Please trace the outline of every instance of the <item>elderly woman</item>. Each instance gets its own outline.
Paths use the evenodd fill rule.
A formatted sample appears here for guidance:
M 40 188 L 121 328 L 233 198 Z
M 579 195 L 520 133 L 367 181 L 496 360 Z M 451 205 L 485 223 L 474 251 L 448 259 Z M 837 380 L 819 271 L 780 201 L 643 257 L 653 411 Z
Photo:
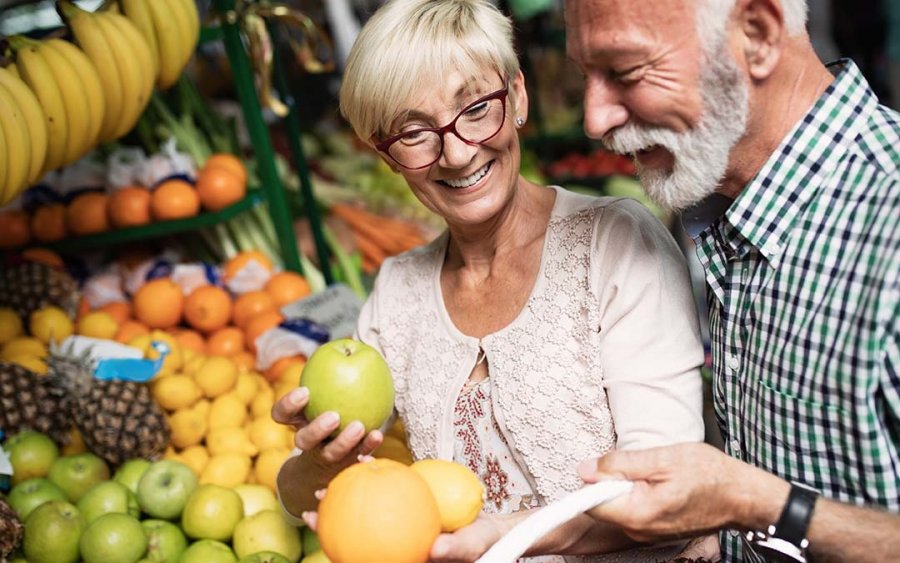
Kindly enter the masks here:
M 664 226 L 633 200 L 589 197 L 530 182 L 520 175 L 519 131 L 528 117 L 528 99 L 511 38 L 511 22 L 485 0 L 392 0 L 375 13 L 361 31 L 348 61 L 341 91 L 341 110 L 361 139 L 372 145 L 426 206 L 444 219 L 448 228 L 433 242 L 385 262 L 359 320 L 358 337 L 382 352 L 395 378 L 397 412 L 405 426 L 414 458 L 449 458 L 474 470 L 487 489 L 484 513 L 477 523 L 435 542 L 433 560 L 474 560 L 528 512 L 579 488 L 578 462 L 614 448 L 641 448 L 702 439 L 700 366 L 703 359 L 695 311 L 683 258 Z M 298 515 L 308 507 L 296 501 L 292 483 L 320 484 L 383 440 L 379 430 L 366 435 L 360 422 L 349 425 L 335 440 L 325 440 L 340 423 L 333 412 L 307 422 L 301 414 L 309 393 L 301 388 L 279 401 L 272 413 L 279 422 L 297 426 L 296 445 L 305 453 L 286 462 L 279 479 L 284 507 Z M 603 553 L 632 546 L 623 533 L 585 517 L 572 520 L 534 548 L 533 554 Z M 563 561 L 559 555 L 533 561 Z M 660 554 L 642 554 L 651 561 Z

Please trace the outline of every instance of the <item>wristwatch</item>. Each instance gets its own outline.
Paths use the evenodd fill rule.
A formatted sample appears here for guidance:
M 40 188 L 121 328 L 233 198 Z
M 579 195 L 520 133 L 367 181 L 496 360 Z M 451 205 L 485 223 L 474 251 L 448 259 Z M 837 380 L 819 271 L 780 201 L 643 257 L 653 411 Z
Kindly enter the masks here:
M 771 561 L 780 561 L 807 563 L 806 550 L 809 544 L 807 537 L 808 528 L 819 492 L 801 483 L 792 482 L 789 496 L 778 520 L 775 524 L 769 526 L 766 531 L 750 531 L 746 533 L 746 539 L 755 552 Z

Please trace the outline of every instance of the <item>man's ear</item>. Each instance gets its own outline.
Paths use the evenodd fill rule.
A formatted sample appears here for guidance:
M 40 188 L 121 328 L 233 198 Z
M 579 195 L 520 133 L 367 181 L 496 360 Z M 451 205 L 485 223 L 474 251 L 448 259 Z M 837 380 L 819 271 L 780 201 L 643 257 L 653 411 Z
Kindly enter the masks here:
M 762 80 L 770 76 L 780 59 L 786 34 L 783 11 L 780 0 L 739 0 L 737 11 L 737 21 L 742 41 L 742 50 L 746 65 L 752 80 Z

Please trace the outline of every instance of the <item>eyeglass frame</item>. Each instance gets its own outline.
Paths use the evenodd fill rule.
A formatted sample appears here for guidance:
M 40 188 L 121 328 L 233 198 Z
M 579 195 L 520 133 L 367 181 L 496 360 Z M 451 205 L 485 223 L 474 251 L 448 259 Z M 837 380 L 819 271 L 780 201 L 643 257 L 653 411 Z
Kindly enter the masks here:
M 379 142 L 374 143 L 375 148 L 386 155 L 398 165 L 409 170 L 418 170 L 429 167 L 439 160 L 444 150 L 444 136 L 448 133 L 452 133 L 463 142 L 471 146 L 478 146 L 492 139 L 502 130 L 506 116 L 506 104 L 510 86 L 507 85 L 474 101 L 463 108 L 452 121 L 442 127 L 434 128 L 420 128 L 395 135 Z M 496 132 L 481 141 L 471 141 L 463 138 L 456 128 L 456 123 L 463 114 L 474 106 L 494 99 L 500 99 L 503 107 L 503 116 Z M 408 135 L 423 132 L 433 132 L 438 134 L 440 141 L 440 148 L 435 159 L 427 164 L 415 167 L 405 166 L 389 153 L 389 148 L 396 142 Z

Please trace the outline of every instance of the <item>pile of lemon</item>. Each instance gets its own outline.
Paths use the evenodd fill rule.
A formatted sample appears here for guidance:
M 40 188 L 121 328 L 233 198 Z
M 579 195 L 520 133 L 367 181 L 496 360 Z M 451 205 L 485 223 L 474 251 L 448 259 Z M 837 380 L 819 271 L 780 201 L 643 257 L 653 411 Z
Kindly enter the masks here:
M 163 457 L 185 463 L 198 475 L 200 482 L 229 487 L 244 483 L 260 483 L 274 490 L 277 471 L 290 454 L 293 447 L 293 432 L 289 427 L 278 424 L 271 417 L 271 409 L 276 399 L 296 387 L 302 365 L 284 371 L 279 380 L 271 383 L 258 373 L 247 370 L 228 357 L 203 355 L 186 347 L 180 347 L 168 333 L 150 334 L 137 337 L 129 345 L 147 350 L 152 340 L 165 340 L 173 351 L 165 359 L 161 371 L 151 382 L 151 392 L 158 404 L 167 412 L 170 431 L 170 446 Z

